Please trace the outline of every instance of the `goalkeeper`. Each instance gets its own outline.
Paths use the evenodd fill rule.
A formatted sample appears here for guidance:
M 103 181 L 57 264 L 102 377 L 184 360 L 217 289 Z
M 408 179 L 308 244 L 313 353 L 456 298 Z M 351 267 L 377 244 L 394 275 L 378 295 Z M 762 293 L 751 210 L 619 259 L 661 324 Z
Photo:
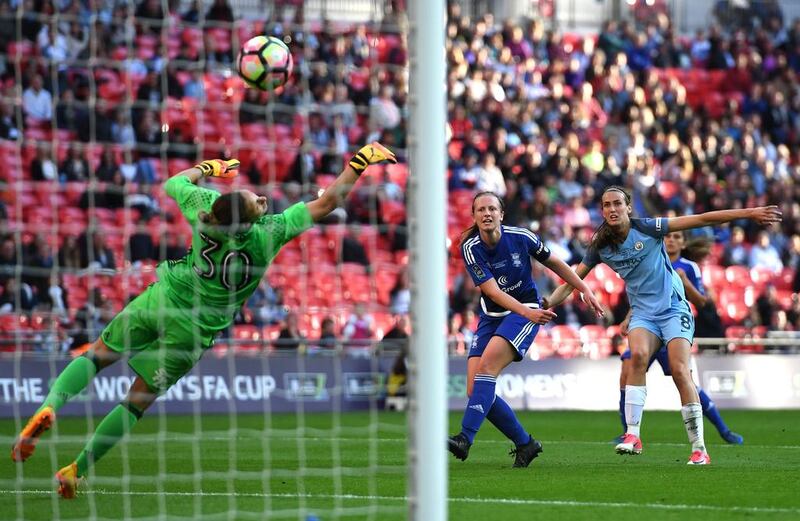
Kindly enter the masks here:
M 59 494 L 65 498 L 75 498 L 79 478 L 86 476 L 87 470 L 129 432 L 152 403 L 195 365 L 205 351 L 211 347 L 217 334 L 231 325 L 235 313 L 257 287 L 267 268 L 282 246 L 333 211 L 369 165 L 385 161 L 396 162 L 395 154 L 376 142 L 361 148 L 332 185 L 317 199 L 308 203 L 297 203 L 280 214 L 267 214 L 268 198 L 245 190 L 223 194 L 195 185 L 203 177 L 232 177 L 237 174 L 238 160 L 207 160 L 174 176 L 165 183 L 165 192 L 176 200 L 183 214 L 193 227 L 192 248 L 182 260 L 162 262 L 157 269 L 159 279 L 125 307 L 109 324 L 87 353 L 71 362 L 59 375 L 42 405 L 19 434 L 12 448 L 12 459 L 20 463 L 30 457 L 40 436 L 52 426 L 59 408 L 85 388 L 98 371 L 127 355 L 129 365 L 136 375 L 126 398 L 105 417 L 76 459 L 56 473 Z

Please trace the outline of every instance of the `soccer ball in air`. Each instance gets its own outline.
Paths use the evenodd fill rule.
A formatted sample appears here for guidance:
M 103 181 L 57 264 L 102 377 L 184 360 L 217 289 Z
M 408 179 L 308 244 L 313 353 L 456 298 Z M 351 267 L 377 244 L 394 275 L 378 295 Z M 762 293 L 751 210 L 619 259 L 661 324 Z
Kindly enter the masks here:
M 281 39 L 271 36 L 256 36 L 247 41 L 243 46 L 239 54 L 236 62 L 239 75 L 248 86 L 267 91 L 273 91 L 283 86 L 288 80 L 292 70 L 293 64 L 291 53 L 288 47 Z

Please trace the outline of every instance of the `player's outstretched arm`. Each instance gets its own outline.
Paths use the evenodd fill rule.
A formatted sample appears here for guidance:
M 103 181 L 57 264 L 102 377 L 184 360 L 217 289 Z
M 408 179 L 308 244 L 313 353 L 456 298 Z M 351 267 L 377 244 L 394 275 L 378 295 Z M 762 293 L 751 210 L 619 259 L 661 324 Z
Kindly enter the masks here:
M 308 210 L 314 222 L 318 222 L 339 206 L 340 202 L 345 199 L 361 174 L 371 165 L 386 161 L 393 163 L 397 162 L 395 154 L 378 142 L 374 142 L 361 148 L 333 183 L 321 194 L 319 198 L 306 204 Z
M 580 276 L 569 266 L 562 260 L 555 256 L 551 255 L 543 264 L 560 277 L 569 285 L 582 293 L 585 301 L 598 316 L 604 316 L 604 311 L 601 305 L 594 295 L 592 291 L 582 279 L 587 275 Z
M 549 296 L 544 299 L 544 307 L 548 309 L 556 307 L 560 305 L 571 295 L 575 288 L 570 283 L 565 283 L 554 290 Z M 587 276 L 591 269 L 583 263 L 580 263 L 576 268 L 574 272 L 575 275 L 582 280 Z M 562 278 L 566 280 L 566 278 L 559 274 Z
M 183 178 L 187 178 L 192 184 L 196 184 L 201 178 L 210 177 L 230 178 L 237 176 L 240 163 L 237 159 L 222 160 L 218 159 L 206 160 L 191 168 L 182 171 L 169 178 L 165 184 L 165 188 L 167 188 L 167 193 L 170 193 L 169 187 L 175 184 L 175 180 Z
M 668 231 L 678 231 L 726 223 L 735 220 L 742 219 L 746 219 L 754 221 L 762 225 L 767 225 L 781 222 L 782 218 L 782 214 L 776 205 L 761 207 L 742 209 L 713 211 L 694 215 L 676 217 L 668 219 Z

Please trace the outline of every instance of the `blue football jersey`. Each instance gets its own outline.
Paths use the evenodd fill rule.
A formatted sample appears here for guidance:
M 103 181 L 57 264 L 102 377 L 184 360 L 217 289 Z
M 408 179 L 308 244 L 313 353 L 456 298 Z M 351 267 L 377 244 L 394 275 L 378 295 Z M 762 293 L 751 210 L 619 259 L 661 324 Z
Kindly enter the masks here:
M 606 247 L 598 251 L 590 247 L 583 260 L 584 264 L 591 268 L 602 262 L 612 268 L 626 283 L 626 290 L 633 313 L 642 316 L 656 316 L 670 309 L 673 295 L 676 291 L 681 300 L 686 300 L 681 280 L 674 271 L 664 246 L 663 238 L 668 232 L 667 218 L 631 219 L 631 228 L 624 242 L 616 249 Z
M 702 280 L 702 275 L 701 270 L 697 263 L 682 257 L 679 257 L 676 261 L 672 262 L 672 267 L 676 270 L 680 269 L 684 271 L 687 278 L 698 291 L 701 295 L 705 295 L 704 286 Z
M 527 229 L 502 225 L 501 230 L 501 237 L 497 245 L 493 248 L 485 244 L 478 235 L 468 238 L 462 246 L 462 256 L 467 270 L 477 286 L 494 277 L 501 290 L 513 297 L 523 304 L 532 307 L 539 307 L 540 303 L 538 291 L 532 277 L 531 256 L 540 262 L 546 261 L 551 253 L 538 236 Z M 480 300 L 482 313 L 491 317 L 500 317 L 508 315 L 509 311 L 482 295 Z

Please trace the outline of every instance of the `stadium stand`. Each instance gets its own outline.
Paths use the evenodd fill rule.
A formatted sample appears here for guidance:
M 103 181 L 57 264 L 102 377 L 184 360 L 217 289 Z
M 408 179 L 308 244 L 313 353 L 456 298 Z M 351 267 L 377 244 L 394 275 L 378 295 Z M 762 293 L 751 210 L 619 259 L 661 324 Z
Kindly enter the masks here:
M 313 21 L 294 28 L 263 20 L 205 21 L 216 28 L 203 34 L 191 12 L 148 13 L 146 7 L 106 6 L 95 17 L 85 16 L 76 2 L 52 24 L 40 23 L 53 5 L 35 1 L 37 12 L 4 9 L 0 23 L 13 24 L 13 33 L 3 33 L 0 169 L 0 338 L 7 349 L 36 336 L 38 349 L 67 349 L 82 313 L 100 327 L 104 309 L 114 311 L 154 279 L 156 261 L 182 256 L 189 228 L 159 183 L 202 158 L 222 155 L 241 158 L 243 175 L 234 185 L 271 195 L 276 212 L 328 185 L 347 153 L 357 144 L 377 137 L 399 150 L 405 149 L 406 53 L 402 36 L 362 24 L 342 24 L 334 34 Z M 663 13 L 640 24 L 607 22 L 598 35 L 580 35 L 547 30 L 540 20 L 505 21 L 498 27 L 490 17 L 471 20 L 451 8 L 447 29 L 449 141 L 449 289 L 467 286 L 457 246 L 461 232 L 470 225 L 469 209 L 474 191 L 491 187 L 506 195 L 506 223 L 529 227 L 570 264 L 580 262 L 598 218 L 597 196 L 607 184 L 620 184 L 631 190 L 638 215 L 679 214 L 758 204 L 778 204 L 784 212 L 783 229 L 761 241 L 756 228 L 744 224 L 744 241 L 731 247 L 732 230 L 720 227 L 710 238 L 716 243 L 702 273 L 728 332 L 743 335 L 800 329 L 800 187 L 800 83 L 800 24 L 727 33 L 715 27 L 689 38 L 676 34 Z M 267 275 L 275 297 L 264 305 L 279 311 L 265 314 L 247 305 L 229 336 L 240 350 L 261 349 L 275 338 L 284 307 L 310 318 L 299 326 L 307 339 L 319 338 L 321 317 L 332 316 L 340 333 L 357 302 L 386 324 L 393 290 L 406 263 L 404 190 L 409 170 L 403 162 L 375 169 L 352 196 L 339 223 L 305 233 L 282 251 Z M 622 281 L 601 266 L 591 277 L 609 310 L 610 323 L 590 323 L 580 311 L 538 338 L 538 356 L 609 356 L 613 324 L 619 323 L 627 307 Z M 297 65 L 295 82 L 274 99 L 244 87 L 230 70 L 239 42 L 261 32 L 290 35 Z M 355 226 L 369 265 L 340 262 L 345 225 Z M 476 292 L 468 287 L 450 296 L 454 314 L 475 307 Z M 135 256 L 131 236 L 150 237 L 153 249 Z M 314 98 L 310 113 L 297 111 L 304 89 Z M 776 290 L 767 305 L 756 305 L 770 287 Z M 112 272 L 126 274 L 123 285 L 112 284 Z M 546 278 L 539 285 L 545 290 L 557 282 Z M 271 318 L 254 323 L 257 312 Z M 103 302 L 91 302 L 96 289 Z

